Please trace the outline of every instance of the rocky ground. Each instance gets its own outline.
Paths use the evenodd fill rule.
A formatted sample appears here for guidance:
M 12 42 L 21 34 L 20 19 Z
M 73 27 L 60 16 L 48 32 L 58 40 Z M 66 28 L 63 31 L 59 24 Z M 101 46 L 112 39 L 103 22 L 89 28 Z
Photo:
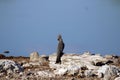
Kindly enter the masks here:
M 51 54 L 50 56 L 40 55 L 36 52 L 34 52 L 30 54 L 30 57 L 25 57 L 21 56 L 17 57 L 12 56 L 6 57 L 5 56 L 1 54 L 0 57 L 0 80 L 120 80 L 120 58 L 119 56 L 111 55 L 102 56 L 98 54 L 94 54 L 87 52 L 86 52 L 82 54 L 64 54 L 64 56 L 62 58 L 62 63 L 60 64 L 55 64 L 56 56 L 55 54 Z

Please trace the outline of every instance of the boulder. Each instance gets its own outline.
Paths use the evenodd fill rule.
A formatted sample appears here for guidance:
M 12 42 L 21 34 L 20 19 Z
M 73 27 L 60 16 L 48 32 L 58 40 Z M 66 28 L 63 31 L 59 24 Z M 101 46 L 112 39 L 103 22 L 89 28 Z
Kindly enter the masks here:
M 103 66 L 98 69 L 98 75 L 99 77 L 102 73 L 103 75 L 104 80 L 109 80 L 114 76 L 115 76 L 119 75 L 120 71 L 118 67 L 111 65 L 105 65 Z M 102 78 L 102 77 L 101 76 L 101 78 Z
M 23 68 L 18 64 L 13 61 L 9 60 L 0 60 L 0 73 L 6 73 L 8 76 L 8 74 L 12 74 L 18 72 L 22 72 L 23 70 Z
M 30 61 L 34 61 L 32 62 L 36 61 L 39 61 L 39 56 L 38 52 L 34 52 L 30 54 Z

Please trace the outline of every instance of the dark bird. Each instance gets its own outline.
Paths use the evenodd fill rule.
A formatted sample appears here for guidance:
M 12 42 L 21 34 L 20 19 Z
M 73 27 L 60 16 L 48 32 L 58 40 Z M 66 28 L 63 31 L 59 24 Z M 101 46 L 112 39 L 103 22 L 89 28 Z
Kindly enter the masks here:
M 57 54 L 56 63 L 60 63 L 61 65 L 61 58 L 64 53 L 63 52 L 65 46 L 61 35 L 58 35 L 58 41 L 59 41 L 57 49 Z

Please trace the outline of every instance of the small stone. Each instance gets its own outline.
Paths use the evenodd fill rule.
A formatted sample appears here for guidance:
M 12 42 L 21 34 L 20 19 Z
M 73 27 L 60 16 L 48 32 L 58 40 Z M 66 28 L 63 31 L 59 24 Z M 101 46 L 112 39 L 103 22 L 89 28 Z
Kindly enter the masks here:
M 23 66 L 24 68 L 32 66 L 28 63 L 25 64 L 23 64 Z
M 23 74 L 23 72 L 20 72 L 19 75 L 22 76 Z
M 9 79 L 9 76 L 6 76 L 6 79 Z
M 31 70 L 32 69 L 28 69 L 29 73 Z

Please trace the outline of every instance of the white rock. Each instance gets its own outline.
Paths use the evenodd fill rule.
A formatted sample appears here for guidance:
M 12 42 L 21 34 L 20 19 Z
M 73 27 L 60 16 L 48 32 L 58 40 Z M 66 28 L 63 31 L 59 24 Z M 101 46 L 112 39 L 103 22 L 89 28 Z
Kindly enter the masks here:
M 105 71 L 108 70 L 106 69 L 110 67 L 107 65 L 105 65 L 101 67 L 98 69 L 98 75 L 100 73 L 101 75 L 101 73 L 105 74 Z
M 32 69 L 28 69 L 28 72 L 32 71 L 30 70 Z
M 80 67 L 79 67 L 75 65 L 69 65 L 67 69 L 68 69 L 68 75 L 74 75 L 78 73 L 79 73 Z
M 55 69 L 64 68 L 65 65 L 61 64 L 55 64 L 55 62 L 50 62 L 49 65 L 50 68 Z
M 22 76 L 23 74 L 23 72 L 20 72 L 19 75 Z
M 9 76 L 6 76 L 6 79 L 9 80 Z
M 96 66 L 92 63 L 94 62 L 96 64 L 98 62 L 106 63 L 108 60 L 105 58 L 99 55 L 91 55 L 91 53 L 89 52 L 87 52 L 81 55 L 75 54 L 64 54 L 61 58 L 62 63 L 60 64 L 55 64 L 56 59 L 56 55 L 54 54 L 55 55 L 50 55 L 49 58 L 49 62 L 50 60 L 49 64 L 50 68 L 57 71 L 54 72 L 57 74 L 63 75 L 67 72 L 65 72 L 64 71 L 67 71 L 68 76 L 69 75 L 73 75 L 79 72 L 79 69 L 81 69 L 81 67 L 85 67 L 89 70 L 96 70 L 97 73 L 97 69 L 98 70 L 100 66 Z M 59 73 L 59 69 L 61 73 L 63 70 L 63 72 L 62 74 Z
M 28 63 L 24 63 L 26 64 L 23 64 L 24 69 L 25 67 L 29 67 L 32 66 Z
M 67 69 L 63 68 L 61 68 L 56 70 L 55 69 L 54 74 L 57 75 L 61 76 L 66 74 L 67 73 Z
M 39 61 L 39 56 L 38 52 L 34 52 L 30 54 L 30 61 Z
M 105 65 L 103 66 L 98 69 L 98 76 L 100 76 L 100 74 L 103 74 L 104 78 L 104 80 L 108 80 L 113 76 L 117 76 L 119 72 L 119 68 L 115 66 L 111 65 Z
M 119 68 L 115 66 L 112 65 L 108 66 L 110 65 L 105 65 L 103 66 L 98 69 L 98 73 L 102 73 L 105 74 L 107 72 L 105 71 L 109 71 L 112 75 L 117 75 L 119 72 Z
M 18 64 L 13 61 L 9 60 L 0 60 L 1 71 L 6 71 L 8 74 L 14 72 L 18 71 L 19 72 L 23 71 L 23 68 Z

